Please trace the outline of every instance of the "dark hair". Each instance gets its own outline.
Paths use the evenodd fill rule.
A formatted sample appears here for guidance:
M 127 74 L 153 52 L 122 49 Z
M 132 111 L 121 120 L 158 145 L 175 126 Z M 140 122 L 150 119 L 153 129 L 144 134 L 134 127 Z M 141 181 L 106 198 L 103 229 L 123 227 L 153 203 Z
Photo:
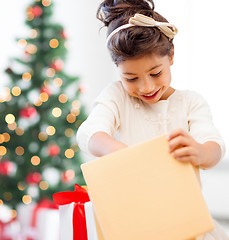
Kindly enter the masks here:
M 113 36 L 109 41 L 107 45 L 111 55 L 113 61 L 117 65 L 121 62 L 126 60 L 132 58 L 140 57 L 144 55 L 154 53 L 164 57 L 166 55 L 171 56 L 173 53 L 173 47 L 174 49 L 173 41 L 164 35 L 158 28 L 154 27 L 136 27 L 134 26 L 120 31 Z M 100 5 L 97 12 L 97 18 L 103 22 L 108 28 L 107 34 L 109 35 L 112 31 L 121 26 L 128 23 L 130 17 L 131 17 L 138 13 L 148 16 L 159 22 L 168 22 L 165 18 L 158 13 L 154 11 L 154 5 L 153 0 L 104 0 Z

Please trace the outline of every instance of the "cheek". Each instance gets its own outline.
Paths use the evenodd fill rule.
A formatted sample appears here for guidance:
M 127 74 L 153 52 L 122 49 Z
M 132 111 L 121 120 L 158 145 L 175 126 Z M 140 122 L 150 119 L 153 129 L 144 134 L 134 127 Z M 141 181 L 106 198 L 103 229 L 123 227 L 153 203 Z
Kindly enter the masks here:
M 135 92 L 134 91 L 135 89 L 134 84 L 131 84 L 127 82 L 122 81 L 122 84 L 125 90 L 129 93 Z

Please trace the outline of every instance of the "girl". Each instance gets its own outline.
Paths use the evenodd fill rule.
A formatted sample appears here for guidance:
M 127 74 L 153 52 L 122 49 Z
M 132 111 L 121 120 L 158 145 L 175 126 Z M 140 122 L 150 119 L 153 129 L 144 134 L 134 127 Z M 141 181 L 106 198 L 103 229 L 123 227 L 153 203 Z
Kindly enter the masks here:
M 96 16 L 108 27 L 107 46 L 112 58 L 120 73 L 121 80 L 110 84 L 99 96 L 95 102 L 95 106 L 88 118 L 80 127 L 77 134 L 78 144 L 82 150 L 99 157 L 132 145 L 145 141 L 164 134 L 168 134 L 170 152 L 178 161 L 191 162 L 196 169 L 202 168 L 206 169 L 215 166 L 223 156 L 225 149 L 224 143 L 212 122 L 211 114 L 208 105 L 200 95 L 192 91 L 185 91 L 175 90 L 171 85 L 171 74 L 170 67 L 173 63 L 174 55 L 173 39 L 177 32 L 176 27 L 168 22 L 164 17 L 154 11 L 154 4 L 152 0 L 105 0 L 100 5 Z M 216 222 L 214 231 L 205 234 L 204 239 L 229 239 Z

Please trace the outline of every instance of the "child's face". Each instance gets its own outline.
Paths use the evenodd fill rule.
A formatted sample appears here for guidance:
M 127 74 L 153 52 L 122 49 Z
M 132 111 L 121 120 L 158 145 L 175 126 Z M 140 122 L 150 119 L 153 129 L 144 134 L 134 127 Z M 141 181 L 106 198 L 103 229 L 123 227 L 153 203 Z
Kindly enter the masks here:
M 157 55 L 148 55 L 139 58 L 127 60 L 123 62 L 121 62 L 118 66 L 120 73 L 123 86 L 130 96 L 133 96 L 140 99 L 146 103 L 151 104 L 158 102 L 160 100 L 165 100 L 172 94 L 174 90 L 170 87 L 171 79 L 171 74 L 170 67 L 173 63 L 173 56 L 170 57 L 166 55 L 162 57 Z

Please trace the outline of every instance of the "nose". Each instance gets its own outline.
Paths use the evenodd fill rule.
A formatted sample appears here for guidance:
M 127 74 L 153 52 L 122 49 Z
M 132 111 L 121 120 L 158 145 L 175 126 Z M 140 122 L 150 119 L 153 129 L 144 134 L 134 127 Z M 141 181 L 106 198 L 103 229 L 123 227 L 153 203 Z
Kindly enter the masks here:
M 153 79 L 147 78 L 142 79 L 139 83 L 139 91 L 143 94 L 147 94 L 153 92 L 155 89 L 155 85 Z

